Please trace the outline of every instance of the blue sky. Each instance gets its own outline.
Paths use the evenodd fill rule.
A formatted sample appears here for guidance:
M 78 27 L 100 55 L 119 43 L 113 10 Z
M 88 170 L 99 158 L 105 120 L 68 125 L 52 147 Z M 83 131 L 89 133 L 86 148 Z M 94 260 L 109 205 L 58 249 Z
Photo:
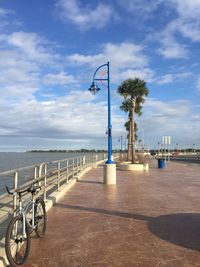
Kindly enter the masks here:
M 119 108 L 122 99 L 116 92 L 117 87 L 125 79 L 138 77 L 144 79 L 147 83 L 150 93 L 144 105 L 142 117 L 136 119 L 139 129 L 138 133 L 140 140 L 144 135 L 145 143 L 150 147 L 154 148 L 164 135 L 171 135 L 173 148 L 178 143 L 180 147 L 200 146 L 200 106 L 199 102 L 200 92 L 200 70 L 199 59 L 200 51 L 199 47 L 200 39 L 200 0 L 109 0 L 105 1 L 69 0 L 58 0 L 28 1 L 0 0 L 0 88 L 1 92 L 0 107 L 1 112 L 0 125 L 0 151 L 23 151 L 29 149 L 107 148 L 107 140 L 105 135 L 107 124 L 107 94 L 106 87 L 102 85 L 102 89 L 95 97 L 86 90 L 90 85 L 93 73 L 98 66 L 110 61 L 111 69 L 113 148 L 120 147 L 118 140 L 121 135 L 125 138 L 126 134 L 123 126 L 128 117 Z

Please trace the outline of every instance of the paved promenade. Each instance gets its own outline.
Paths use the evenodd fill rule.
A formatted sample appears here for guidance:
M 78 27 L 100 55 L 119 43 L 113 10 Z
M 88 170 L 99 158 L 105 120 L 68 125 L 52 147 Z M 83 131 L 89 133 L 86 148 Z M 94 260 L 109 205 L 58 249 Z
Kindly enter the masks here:
M 86 173 L 83 177 L 48 213 L 48 231 L 43 239 L 32 238 L 31 254 L 26 266 L 30 267 L 119 267 L 155 267 L 159 266 L 168 267 L 190 267 L 200 266 L 200 166 L 178 163 L 171 163 L 164 169 L 157 169 L 156 161 L 152 161 L 148 172 L 139 172 L 117 171 L 117 185 L 107 186 L 102 183 L 102 165 Z

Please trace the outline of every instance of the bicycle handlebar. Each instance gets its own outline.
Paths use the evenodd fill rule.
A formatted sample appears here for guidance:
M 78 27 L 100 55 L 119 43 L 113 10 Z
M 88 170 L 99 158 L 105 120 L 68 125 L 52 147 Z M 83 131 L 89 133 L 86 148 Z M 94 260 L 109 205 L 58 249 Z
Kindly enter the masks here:
M 32 189 L 33 184 L 36 184 L 34 183 L 30 185 L 27 189 L 23 190 L 19 191 L 21 190 L 16 190 L 16 191 L 12 193 L 7 186 L 6 184 L 5 187 L 8 194 L 12 195 L 16 194 L 15 193 L 19 195 L 23 193 L 28 192 L 33 193 L 37 191 L 37 189 L 41 189 L 41 186 L 39 186 L 35 188 Z

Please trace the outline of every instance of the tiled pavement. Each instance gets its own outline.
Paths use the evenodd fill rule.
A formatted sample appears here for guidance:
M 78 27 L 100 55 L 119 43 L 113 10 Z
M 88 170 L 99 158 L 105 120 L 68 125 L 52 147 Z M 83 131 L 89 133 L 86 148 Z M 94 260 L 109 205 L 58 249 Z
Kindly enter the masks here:
M 80 182 L 76 183 L 74 187 L 48 212 L 48 231 L 43 239 L 32 238 L 31 254 L 25 267 L 113 267 L 118 266 L 129 267 L 155 267 L 159 266 L 168 267 L 190 267 L 200 266 L 200 166 L 191 164 L 171 163 L 167 165 L 165 169 L 157 169 L 156 162 L 152 161 L 148 172 L 139 172 L 117 171 L 117 185 L 107 186 L 102 183 L 103 170 L 101 166 L 85 174 Z

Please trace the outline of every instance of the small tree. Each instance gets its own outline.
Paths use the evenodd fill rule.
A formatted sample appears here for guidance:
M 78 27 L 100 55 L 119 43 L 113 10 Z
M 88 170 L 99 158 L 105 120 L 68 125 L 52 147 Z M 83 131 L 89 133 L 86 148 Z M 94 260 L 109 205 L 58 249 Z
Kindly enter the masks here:
M 134 78 L 136 79 L 128 79 L 123 82 L 122 83 L 118 88 L 118 93 L 124 97 L 124 100 L 121 106 L 121 109 L 129 113 L 130 129 L 129 133 L 130 143 L 127 151 L 131 150 L 131 154 L 132 162 L 133 164 L 135 160 L 135 134 L 134 119 L 134 115 L 135 113 L 139 115 L 141 115 L 142 104 L 145 102 L 145 97 L 148 95 L 149 91 L 147 87 L 146 88 L 146 83 L 145 81 L 138 78 Z M 129 153 L 128 151 L 128 155 L 129 157 Z

